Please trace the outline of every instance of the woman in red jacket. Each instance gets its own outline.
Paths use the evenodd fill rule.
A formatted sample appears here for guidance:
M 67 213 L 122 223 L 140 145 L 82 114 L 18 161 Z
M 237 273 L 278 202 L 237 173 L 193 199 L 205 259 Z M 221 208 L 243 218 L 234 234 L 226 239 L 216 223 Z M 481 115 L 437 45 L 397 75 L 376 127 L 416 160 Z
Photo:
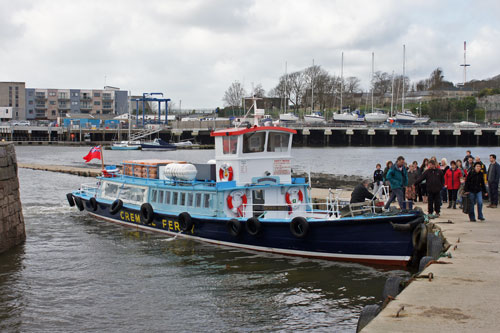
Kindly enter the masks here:
M 457 193 L 460 186 L 460 178 L 464 176 L 461 170 L 457 169 L 456 161 L 451 161 L 450 163 L 451 167 L 447 170 L 444 176 L 445 180 L 445 186 L 448 190 L 449 204 L 447 208 L 451 208 L 456 209 Z

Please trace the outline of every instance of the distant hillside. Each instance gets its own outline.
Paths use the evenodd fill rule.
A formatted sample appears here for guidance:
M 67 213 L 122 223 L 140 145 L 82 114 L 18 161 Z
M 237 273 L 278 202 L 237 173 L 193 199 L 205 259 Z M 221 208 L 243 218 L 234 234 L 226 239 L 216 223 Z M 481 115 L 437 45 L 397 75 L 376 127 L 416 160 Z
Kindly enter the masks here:
M 488 79 L 482 80 L 472 80 L 466 83 L 465 87 L 472 90 L 480 91 L 484 89 L 496 89 L 500 88 L 500 75 L 497 75 L 493 77 Z

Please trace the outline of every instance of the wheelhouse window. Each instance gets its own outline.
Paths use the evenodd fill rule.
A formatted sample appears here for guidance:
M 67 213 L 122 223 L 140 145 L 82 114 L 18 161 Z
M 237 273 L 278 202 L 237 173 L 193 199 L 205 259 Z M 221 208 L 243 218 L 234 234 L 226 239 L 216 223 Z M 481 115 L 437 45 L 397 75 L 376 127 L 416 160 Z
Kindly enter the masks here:
M 210 204 L 210 195 L 208 194 L 204 194 L 203 205 L 204 208 L 209 208 Z
M 163 203 L 164 197 L 164 191 L 160 191 L 162 190 L 158 191 L 158 203 Z
M 177 205 L 178 197 L 178 192 L 173 192 L 172 205 Z
M 151 195 L 152 193 L 151 200 L 153 202 L 157 202 L 157 190 L 152 190 Z
M 251 153 L 262 152 L 264 151 L 265 137 L 266 132 L 250 132 L 252 133 L 247 133 L 243 135 L 243 153 Z
M 184 206 L 185 205 L 186 193 L 182 192 L 180 194 L 180 205 Z
M 237 136 L 226 136 L 222 138 L 223 142 L 223 154 L 236 154 L 237 152 Z
M 137 204 L 144 202 L 146 197 L 147 192 L 147 188 L 143 187 L 128 185 L 123 185 L 117 184 L 110 182 L 104 182 L 102 186 L 101 193 L 102 197 L 110 200 L 114 200 L 118 198 L 126 202 Z M 152 196 L 156 195 L 152 193 Z M 156 190 L 153 191 L 156 192 Z
M 267 150 L 269 152 L 287 152 L 288 150 L 288 146 L 290 135 L 290 133 L 285 133 L 269 132 Z

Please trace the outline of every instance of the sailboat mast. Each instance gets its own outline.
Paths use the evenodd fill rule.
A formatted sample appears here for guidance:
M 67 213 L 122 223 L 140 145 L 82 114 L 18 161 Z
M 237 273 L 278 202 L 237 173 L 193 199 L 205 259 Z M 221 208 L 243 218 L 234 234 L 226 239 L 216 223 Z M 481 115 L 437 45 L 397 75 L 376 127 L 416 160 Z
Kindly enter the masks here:
M 374 75 L 374 52 L 372 52 L 372 63 L 371 80 L 371 111 L 373 114 L 374 110 L 374 85 L 373 81 Z
M 285 62 L 285 101 L 284 112 L 286 115 L 287 111 L 288 98 L 287 91 L 287 62 Z
M 392 77 L 391 94 L 391 105 L 390 114 L 392 118 L 393 116 L 393 111 L 394 95 L 394 70 L 392 73 Z
M 402 108 L 401 112 L 403 112 L 405 111 L 404 107 L 405 99 L 405 45 L 403 45 L 403 69 L 402 86 Z
M 314 93 L 314 58 L 312 61 L 311 82 L 311 114 L 313 113 L 314 107 L 313 109 L 314 101 L 313 103 Z
M 342 51 L 341 58 L 341 79 L 340 96 L 340 113 L 342 113 L 343 107 L 343 99 L 342 101 L 343 93 L 343 53 Z
M 131 93 L 129 90 L 129 97 L 130 95 L 128 102 L 128 141 L 130 141 L 131 131 L 131 110 L 130 106 L 131 102 Z

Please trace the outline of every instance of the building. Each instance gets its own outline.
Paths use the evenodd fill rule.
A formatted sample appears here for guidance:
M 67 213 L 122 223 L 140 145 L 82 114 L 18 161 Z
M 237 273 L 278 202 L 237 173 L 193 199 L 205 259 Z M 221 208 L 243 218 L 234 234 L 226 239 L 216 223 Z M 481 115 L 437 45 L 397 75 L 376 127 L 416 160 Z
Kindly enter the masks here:
M 2 109 L 0 119 L 7 120 L 26 120 L 25 105 L 25 82 L 0 82 L 0 109 Z
M 496 121 L 500 120 L 500 94 L 496 94 L 498 95 L 491 95 L 478 98 L 478 101 L 477 106 L 484 109 L 486 113 L 485 114 L 485 120 L 488 121 Z
M 120 90 L 117 88 L 107 86 L 103 89 L 54 89 L 32 88 L 26 89 L 25 98 L 27 102 L 26 107 L 26 117 L 28 120 L 33 119 L 43 119 L 54 120 L 66 114 L 77 115 L 114 115 L 126 113 L 128 108 L 128 92 Z

